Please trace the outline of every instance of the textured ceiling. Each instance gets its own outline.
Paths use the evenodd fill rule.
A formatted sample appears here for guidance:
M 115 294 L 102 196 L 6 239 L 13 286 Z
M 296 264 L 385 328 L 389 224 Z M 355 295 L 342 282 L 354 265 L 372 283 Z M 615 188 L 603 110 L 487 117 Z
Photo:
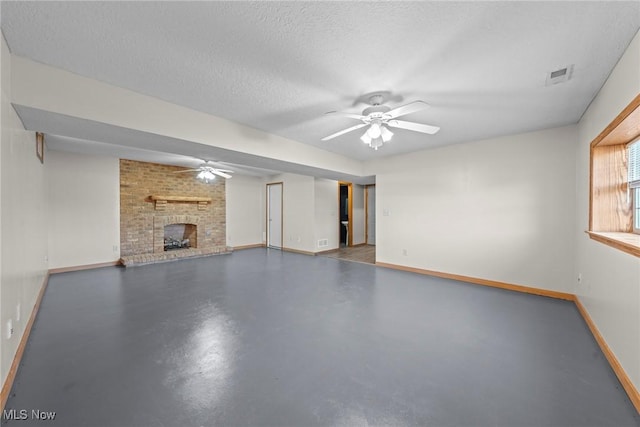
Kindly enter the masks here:
M 1 2 L 2 29 L 12 53 L 295 140 L 361 160 L 375 158 L 449 144 L 564 125 L 577 122 L 640 27 L 640 2 L 323 2 Z M 360 113 L 366 105 L 353 102 L 363 94 L 382 90 L 392 92 L 391 107 L 422 99 L 432 105 L 429 109 L 411 114 L 404 119 L 438 125 L 442 130 L 433 136 L 397 129 L 392 142 L 376 152 L 359 142 L 360 130 L 324 143 L 321 138 L 359 122 L 323 113 L 335 110 Z M 567 83 L 545 87 L 547 73 L 574 63 L 573 78 Z

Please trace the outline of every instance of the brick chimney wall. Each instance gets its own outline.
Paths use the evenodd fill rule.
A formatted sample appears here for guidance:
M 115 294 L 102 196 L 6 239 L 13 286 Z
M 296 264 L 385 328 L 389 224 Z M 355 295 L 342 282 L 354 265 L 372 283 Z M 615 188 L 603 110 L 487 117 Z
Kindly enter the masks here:
M 127 160 L 120 160 L 120 236 L 122 256 L 154 253 L 154 223 L 171 222 L 171 218 L 181 217 L 196 218 L 199 229 L 197 247 L 204 250 L 226 247 L 226 219 L 225 178 L 216 178 L 213 183 L 207 184 L 196 179 L 197 172 L 173 173 L 186 168 Z M 210 203 L 205 205 L 192 202 L 170 202 L 157 204 L 149 197 L 154 195 L 189 197 L 207 197 L 212 199 Z

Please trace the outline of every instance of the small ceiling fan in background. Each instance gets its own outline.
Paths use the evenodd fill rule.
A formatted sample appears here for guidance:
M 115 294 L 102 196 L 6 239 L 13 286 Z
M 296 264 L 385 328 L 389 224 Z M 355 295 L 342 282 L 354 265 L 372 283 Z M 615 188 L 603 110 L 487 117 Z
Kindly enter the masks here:
M 360 138 L 363 142 L 376 150 L 385 143 L 391 140 L 393 133 L 389 129 L 389 127 L 409 130 L 429 134 L 435 134 L 440 128 L 436 126 L 400 120 L 396 120 L 396 118 L 428 108 L 428 104 L 422 101 L 415 101 L 405 105 L 392 109 L 389 106 L 383 105 L 386 100 L 385 93 L 377 93 L 371 95 L 368 99 L 370 106 L 363 110 L 362 115 L 336 111 L 325 113 L 332 115 L 338 115 L 351 118 L 362 121 L 362 123 L 356 125 L 322 138 L 322 141 L 326 141 L 358 129 L 369 126 L 365 133 Z
M 197 172 L 199 173 L 195 176 L 206 183 L 210 183 L 218 176 L 228 179 L 233 177 L 229 174 L 235 172 L 231 170 L 217 168 L 213 162 L 209 161 L 205 161 L 197 168 L 191 169 L 187 169 L 179 171 L 173 172 L 176 173 Z

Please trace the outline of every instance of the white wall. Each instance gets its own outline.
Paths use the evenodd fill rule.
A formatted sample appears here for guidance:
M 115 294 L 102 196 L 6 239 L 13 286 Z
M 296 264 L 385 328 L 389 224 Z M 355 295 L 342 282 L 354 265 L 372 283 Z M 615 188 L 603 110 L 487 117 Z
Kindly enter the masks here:
M 377 210 L 376 219 L 377 261 L 510 283 L 568 292 L 572 290 L 573 271 L 575 188 L 575 158 L 576 126 L 569 126 L 543 131 L 445 147 L 392 158 L 371 165 L 376 175 Z
M 47 203 L 44 167 L 37 158 L 35 152 L 35 133 L 25 131 L 20 120 L 10 104 L 12 99 L 11 86 L 11 57 L 4 38 L 0 36 L 1 42 L 0 64 L 1 70 L 0 169 L 0 232 L 2 237 L 0 247 L 0 358 L 0 375 L 3 385 L 6 378 L 27 322 L 32 311 L 39 291 L 43 284 L 47 269 Z M 13 324 L 14 334 L 8 339 L 6 333 L 6 325 L 10 318 Z M 48 162 L 49 152 L 45 152 L 45 162 Z M 20 319 L 18 320 L 18 304 L 20 308 Z
M 315 181 L 313 177 L 294 174 L 280 174 L 270 177 L 267 181 L 268 183 L 279 182 L 283 182 L 283 248 L 292 249 L 307 252 L 316 252 L 314 225 L 315 217 L 314 197 Z
M 226 192 L 226 223 L 227 227 L 226 236 L 228 246 L 236 247 L 248 245 L 262 244 L 263 240 L 262 233 L 264 228 L 265 196 L 265 187 L 264 180 L 260 178 L 247 176 L 236 175 L 225 182 Z
M 315 179 L 314 202 L 315 217 L 314 224 L 316 246 L 314 251 L 324 251 L 339 248 L 339 229 L 338 225 L 339 221 L 338 216 L 339 203 L 338 196 L 338 182 L 333 180 L 321 179 Z M 327 239 L 329 244 L 325 247 L 319 247 L 317 242 L 322 239 Z
M 575 231 L 576 247 L 576 256 L 574 278 L 582 274 L 581 284 L 576 284 L 575 292 L 584 305 L 611 349 L 633 382 L 636 388 L 640 390 L 640 259 L 592 240 L 584 233 L 588 228 L 589 204 L 589 146 L 591 141 L 617 116 L 640 91 L 640 34 L 637 34 L 603 87 L 584 115 L 579 124 L 579 144 L 577 152 L 577 214 Z
M 93 156 L 55 151 L 49 151 L 46 164 L 46 169 L 48 185 L 49 257 L 49 268 L 71 267 L 117 261 L 120 257 L 119 162 L 117 158 Z
M 338 182 L 336 181 L 293 174 L 278 174 L 270 177 L 262 182 L 263 195 L 266 183 L 283 182 L 283 245 L 284 249 L 290 249 L 313 253 L 338 248 L 339 231 L 338 226 Z M 262 208 L 260 225 L 263 235 L 265 231 L 264 209 Z M 328 247 L 318 247 L 319 239 L 328 239 Z
M 352 241 L 353 245 L 356 245 L 365 243 L 365 217 L 364 194 L 364 186 L 356 184 L 353 184 L 352 197 L 353 197 L 352 204 L 353 213 L 352 224 L 352 230 L 349 231 L 353 234 Z

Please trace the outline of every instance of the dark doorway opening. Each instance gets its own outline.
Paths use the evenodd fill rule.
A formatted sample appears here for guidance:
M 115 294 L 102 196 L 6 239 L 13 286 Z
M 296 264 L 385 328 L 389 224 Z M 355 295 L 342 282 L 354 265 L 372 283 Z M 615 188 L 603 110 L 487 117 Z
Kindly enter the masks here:
M 339 238 L 339 247 L 347 247 L 352 246 L 353 239 L 352 232 L 352 184 L 350 183 L 340 182 L 338 195 L 339 199 L 339 231 L 340 229 Z

